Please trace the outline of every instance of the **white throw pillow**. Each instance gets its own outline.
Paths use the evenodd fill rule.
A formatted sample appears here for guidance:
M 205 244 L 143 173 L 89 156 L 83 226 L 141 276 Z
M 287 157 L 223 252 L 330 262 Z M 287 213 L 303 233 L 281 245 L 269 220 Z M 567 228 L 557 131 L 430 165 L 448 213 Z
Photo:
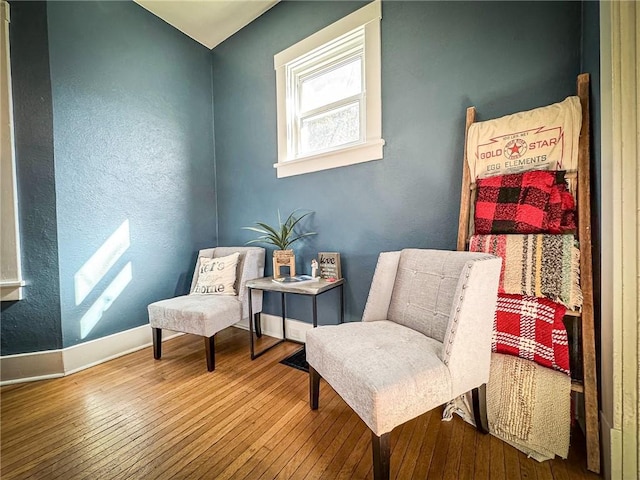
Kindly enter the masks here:
M 200 257 L 197 267 L 196 275 L 198 275 L 196 284 L 191 294 L 206 294 L 229 295 L 237 295 L 234 286 L 236 279 L 236 268 L 239 256 L 238 252 L 224 257 L 209 258 L 207 257 Z

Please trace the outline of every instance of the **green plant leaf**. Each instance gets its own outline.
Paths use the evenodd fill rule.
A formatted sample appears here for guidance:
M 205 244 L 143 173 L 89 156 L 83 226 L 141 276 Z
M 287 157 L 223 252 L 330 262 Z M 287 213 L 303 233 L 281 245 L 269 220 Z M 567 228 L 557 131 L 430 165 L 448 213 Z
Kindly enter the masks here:
M 296 209 L 287 216 L 283 223 L 282 216 L 278 209 L 278 227 L 273 227 L 263 222 L 256 222 L 257 227 L 241 227 L 244 229 L 256 232 L 262 234 L 257 238 L 246 242 L 246 244 L 264 243 L 276 246 L 279 249 L 286 250 L 295 242 L 302 238 L 316 234 L 316 232 L 307 232 L 296 234 L 295 229 L 299 222 L 313 212 L 308 212 L 296 217 L 296 213 L 299 209 Z

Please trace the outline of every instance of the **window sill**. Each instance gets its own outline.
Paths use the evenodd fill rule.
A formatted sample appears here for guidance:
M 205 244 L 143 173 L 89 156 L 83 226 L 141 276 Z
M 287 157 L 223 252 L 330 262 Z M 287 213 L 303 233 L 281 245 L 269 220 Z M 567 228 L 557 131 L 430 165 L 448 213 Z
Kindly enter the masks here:
M 385 143 L 384 139 L 380 139 L 362 144 L 334 151 L 294 160 L 284 161 L 273 164 L 277 171 L 277 177 L 281 178 L 346 166 L 369 161 L 379 160 L 383 158 L 383 147 Z
M 24 281 L 8 281 L 0 283 L 0 301 L 14 301 L 23 299 L 23 288 L 27 283 Z

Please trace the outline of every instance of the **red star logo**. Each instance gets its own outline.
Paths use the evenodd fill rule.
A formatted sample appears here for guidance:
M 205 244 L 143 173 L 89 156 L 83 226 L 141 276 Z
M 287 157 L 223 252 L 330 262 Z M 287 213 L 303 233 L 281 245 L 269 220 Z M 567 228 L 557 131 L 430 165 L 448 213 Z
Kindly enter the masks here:
M 513 146 L 509 148 L 511 152 L 512 155 L 516 153 L 520 154 L 519 153 L 520 148 L 515 142 Z

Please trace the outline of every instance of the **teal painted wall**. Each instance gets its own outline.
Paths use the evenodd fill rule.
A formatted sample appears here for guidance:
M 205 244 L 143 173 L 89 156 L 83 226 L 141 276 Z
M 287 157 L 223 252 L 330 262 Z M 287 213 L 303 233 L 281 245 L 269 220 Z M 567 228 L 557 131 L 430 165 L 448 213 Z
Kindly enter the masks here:
M 307 226 L 320 233 L 298 247 L 299 269 L 305 271 L 317 251 L 341 251 L 346 278 L 347 320 L 357 320 L 362 313 L 378 252 L 408 247 L 455 248 L 466 106 L 476 105 L 481 120 L 558 101 L 575 92 L 575 77 L 583 63 L 594 61 L 586 53 L 581 2 L 384 2 L 382 27 L 383 135 L 387 143 L 384 160 L 279 180 L 275 176 L 276 147 L 274 54 L 360 7 L 362 2 L 282 2 L 210 52 L 131 2 L 13 2 L 12 46 L 22 53 L 13 60 L 19 190 L 28 299 L 2 305 L 1 355 L 59 348 L 145 324 L 148 302 L 185 292 L 198 247 L 241 244 L 254 237 L 240 228 L 258 220 L 275 221 L 278 208 L 285 214 L 297 207 L 316 211 Z M 80 301 L 76 301 L 76 274 L 123 224 L 128 226 L 128 245 Z M 320 300 L 321 322 L 335 321 L 337 295 L 330 294 Z M 303 320 L 311 317 L 308 301 L 290 301 L 289 315 Z M 119 289 L 108 288 L 130 264 L 131 278 L 116 298 L 104 298 Z M 82 320 L 98 310 L 100 319 L 83 337 Z M 267 297 L 266 311 L 279 314 L 277 299 Z
M 22 301 L 1 303 L 0 340 L 0 354 L 6 354 L 59 349 L 62 345 L 60 290 L 58 271 L 58 256 L 54 170 L 53 121 L 47 33 L 46 2 L 11 2 L 10 42 L 12 65 L 12 81 L 14 112 L 15 153 L 21 235 L 21 246 L 23 275 L 27 283 Z
M 49 2 L 48 7 L 49 41 L 53 98 L 57 209 L 63 337 L 64 347 L 148 323 L 147 304 L 176 294 L 176 281 L 195 261 L 193 255 L 197 249 L 215 244 L 215 188 L 211 97 L 211 72 L 209 51 L 132 2 Z M 97 260 L 97 265 L 111 265 L 87 295 L 77 296 L 82 268 L 101 248 L 118 250 L 118 242 L 128 245 L 114 264 L 106 256 Z M 123 236 L 108 241 L 115 232 L 121 232 Z
M 240 244 L 252 238 L 251 233 L 240 228 L 257 220 L 274 221 L 278 209 L 286 213 L 298 207 L 316 211 L 308 227 L 320 233 L 297 247 L 300 269 L 308 273 L 310 261 L 318 251 L 341 251 L 346 286 L 347 320 L 357 320 L 361 316 L 379 252 L 409 247 L 455 249 L 457 235 L 466 107 L 476 105 L 480 120 L 545 105 L 575 94 L 575 80 L 580 68 L 581 36 L 581 4 L 576 2 L 382 2 L 382 96 L 384 160 L 277 180 L 272 164 L 277 160 L 275 78 L 273 55 L 358 8 L 363 3 L 345 2 L 281 2 L 243 30 L 213 50 L 216 157 L 219 189 L 218 204 L 220 244 Z M 306 299 L 291 299 L 288 312 L 292 318 L 311 319 L 310 306 Z M 328 297 L 320 307 L 321 321 L 335 321 L 336 300 Z M 279 313 L 278 298 L 267 297 L 266 312 Z
M 216 208 L 210 51 L 132 2 L 53 2 L 46 3 L 11 2 L 16 18 L 11 31 L 19 50 L 11 59 L 17 70 L 29 68 L 30 77 L 13 77 L 17 108 L 33 105 L 34 95 L 43 94 L 45 109 L 32 108 L 16 118 L 20 210 L 27 266 L 42 256 L 46 272 L 25 267 L 27 299 L 2 308 L 2 355 L 66 347 L 148 323 L 146 306 L 153 301 L 186 292 L 198 249 L 216 244 Z M 27 21 L 19 14 L 23 11 L 38 11 L 37 23 Z M 94 258 L 92 274 L 84 277 L 82 267 Z M 41 143 L 45 153 L 34 158 L 29 155 Z M 37 70 L 28 66 L 35 63 L 43 67 Z

